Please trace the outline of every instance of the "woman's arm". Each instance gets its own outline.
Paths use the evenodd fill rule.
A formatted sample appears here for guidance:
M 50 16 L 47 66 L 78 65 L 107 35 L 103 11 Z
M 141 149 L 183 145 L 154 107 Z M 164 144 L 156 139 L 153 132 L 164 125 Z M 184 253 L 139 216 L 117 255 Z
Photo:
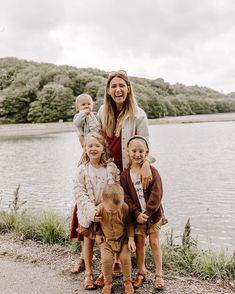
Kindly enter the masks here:
M 138 135 L 143 136 L 149 143 L 149 137 L 148 122 L 146 113 L 140 107 L 138 110 L 138 113 L 136 125 L 136 135 Z M 152 179 L 152 173 L 150 167 L 150 162 L 154 162 L 156 160 L 155 159 L 149 156 L 148 156 L 146 160 L 143 163 L 140 172 L 141 182 L 144 190 L 146 190 Z
M 131 195 L 130 194 L 128 187 L 129 183 L 126 178 L 125 175 L 121 174 L 120 181 L 120 183 L 124 191 L 124 199 L 128 206 L 131 213 L 134 217 L 136 220 L 137 218 L 141 212 L 139 208 L 136 204 Z
M 141 169 L 140 170 L 140 175 L 141 181 L 143 188 L 143 190 L 146 190 L 152 180 L 152 173 L 150 167 L 150 162 L 147 160 L 145 160 L 142 165 Z

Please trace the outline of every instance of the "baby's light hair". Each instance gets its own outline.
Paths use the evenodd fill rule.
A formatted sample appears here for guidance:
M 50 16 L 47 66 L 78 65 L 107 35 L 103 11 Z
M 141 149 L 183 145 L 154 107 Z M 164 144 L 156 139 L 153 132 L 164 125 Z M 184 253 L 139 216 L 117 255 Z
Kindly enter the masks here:
M 106 200 L 110 200 L 114 203 L 112 204 L 118 205 L 122 204 L 124 201 L 124 191 L 120 184 L 116 183 L 112 184 L 107 184 L 104 188 L 102 196 L 103 198 L 103 202 L 108 201 Z
M 92 101 L 93 102 L 92 98 L 89 94 L 83 93 L 79 95 L 76 97 L 76 98 L 75 102 L 78 103 L 82 98 L 86 98 Z
M 83 93 L 79 95 L 78 95 L 75 100 L 75 108 L 77 109 L 78 108 L 78 104 L 79 104 L 81 99 L 84 98 L 85 98 L 89 99 L 92 105 L 93 108 L 93 99 L 92 98 L 89 94 Z
M 103 135 L 99 133 L 93 132 L 91 132 L 84 137 L 84 145 L 83 149 L 84 149 L 82 156 L 79 162 L 79 165 L 88 163 L 90 160 L 89 156 L 86 153 L 86 149 L 87 139 L 90 137 L 92 137 L 96 139 L 104 148 L 103 152 L 100 159 L 100 164 L 105 167 L 106 167 L 108 163 L 113 161 L 113 159 L 111 156 L 111 154 L 109 149 L 108 144 Z

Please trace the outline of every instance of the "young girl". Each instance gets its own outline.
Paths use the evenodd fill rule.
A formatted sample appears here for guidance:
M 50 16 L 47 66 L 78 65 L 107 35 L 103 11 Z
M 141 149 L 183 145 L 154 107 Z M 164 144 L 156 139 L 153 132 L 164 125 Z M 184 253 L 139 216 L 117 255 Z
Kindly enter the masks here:
M 114 183 L 119 181 L 119 171 L 116 166 L 112 161 L 107 144 L 103 136 L 97 133 L 91 133 L 85 136 L 84 145 L 84 152 L 78 167 L 75 180 L 74 193 L 77 206 L 78 230 L 84 237 L 83 250 L 83 256 L 85 263 L 85 276 L 84 285 L 86 290 L 94 289 L 93 273 L 92 268 L 93 249 L 94 243 L 94 235 L 92 227 L 93 223 L 101 220 L 100 216 L 96 216 L 96 207 L 101 201 L 101 196 L 105 185 Z
M 84 144 L 84 136 L 91 132 L 100 132 L 100 124 L 97 119 L 96 115 L 92 112 L 93 108 L 93 101 L 91 96 L 85 93 L 83 93 L 76 97 L 75 104 L 76 113 L 73 119 L 73 121 L 78 131 L 79 140 L 82 148 Z M 78 221 L 77 220 L 77 205 L 75 205 L 73 212 L 71 224 L 70 239 L 76 239 L 81 242 L 81 254 L 80 258 L 78 262 L 70 271 L 71 273 L 76 274 L 81 272 L 85 270 L 85 265 L 83 255 L 83 236 L 77 232 Z
M 162 274 L 162 260 L 161 249 L 159 239 L 159 230 L 163 220 L 166 223 L 161 202 L 163 192 L 161 178 L 157 170 L 152 166 L 150 166 L 153 178 L 146 190 L 143 190 L 140 178 L 140 171 L 142 163 L 145 159 L 149 152 L 147 140 L 141 136 L 132 136 L 127 143 L 127 151 L 129 158 L 130 165 L 121 175 L 121 184 L 125 193 L 125 199 L 135 220 L 135 237 L 136 245 L 137 267 L 138 269 L 136 277 L 133 282 L 134 289 L 142 286 L 146 278 L 145 261 L 145 238 L 149 236 L 150 245 L 156 269 L 154 285 L 155 289 L 164 289 L 164 282 Z

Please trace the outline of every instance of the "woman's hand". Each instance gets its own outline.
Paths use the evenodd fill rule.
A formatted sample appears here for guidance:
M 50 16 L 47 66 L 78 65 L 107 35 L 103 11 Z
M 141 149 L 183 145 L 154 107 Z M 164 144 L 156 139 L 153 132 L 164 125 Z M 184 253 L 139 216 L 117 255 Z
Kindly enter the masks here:
M 143 187 L 143 190 L 147 190 L 146 189 L 152 180 L 152 173 L 150 167 L 150 162 L 147 160 L 146 159 L 143 163 L 141 168 L 140 171 L 141 182 Z

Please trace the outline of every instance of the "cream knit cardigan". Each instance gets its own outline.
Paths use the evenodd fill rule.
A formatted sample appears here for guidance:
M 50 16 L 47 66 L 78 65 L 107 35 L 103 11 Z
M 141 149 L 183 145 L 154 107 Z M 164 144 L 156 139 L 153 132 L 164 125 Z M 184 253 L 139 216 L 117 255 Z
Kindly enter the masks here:
M 136 111 L 134 117 L 135 118 L 129 118 L 129 117 L 124 120 L 121 132 L 121 138 L 122 158 L 123 170 L 128 167 L 129 159 L 128 161 L 127 150 L 127 143 L 130 138 L 135 135 L 139 135 L 144 137 L 148 141 L 149 141 L 149 137 L 148 122 L 146 114 L 142 108 L 136 107 Z M 103 120 L 104 106 L 102 105 L 99 110 L 98 112 L 98 116 L 101 122 L 101 125 L 103 125 Z
M 87 164 L 83 164 L 78 166 L 74 182 L 74 194 L 77 206 L 77 216 L 79 224 L 87 229 L 93 220 L 94 221 L 95 212 L 96 206 L 100 203 L 96 203 L 94 194 L 93 187 L 89 178 L 87 168 Z M 119 182 L 120 178 L 119 174 L 120 174 L 119 170 L 113 162 L 107 164 L 106 168 L 107 170 L 107 184 L 111 184 L 117 182 Z

